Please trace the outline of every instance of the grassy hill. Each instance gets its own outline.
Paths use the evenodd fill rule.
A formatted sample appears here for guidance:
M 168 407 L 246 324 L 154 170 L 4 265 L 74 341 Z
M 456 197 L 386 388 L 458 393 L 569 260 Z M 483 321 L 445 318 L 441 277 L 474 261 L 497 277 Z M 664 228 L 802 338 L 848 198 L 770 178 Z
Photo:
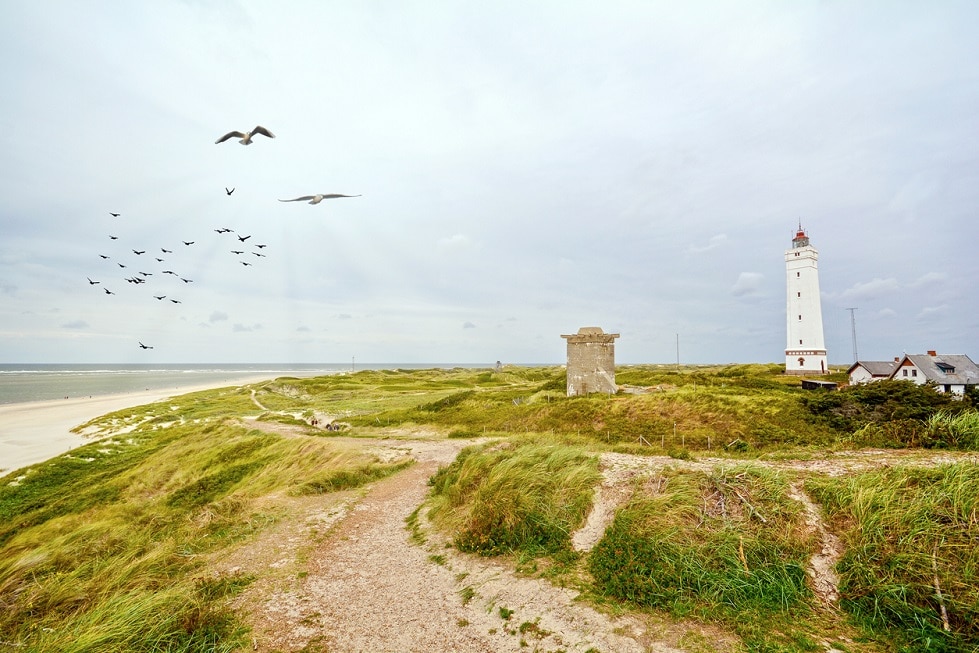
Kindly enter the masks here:
M 782 376 L 778 366 L 689 367 L 639 366 L 618 368 L 619 394 L 567 398 L 563 369 L 369 371 L 308 379 L 280 378 L 254 389 L 232 389 L 204 392 L 98 418 L 88 425 L 106 436 L 86 447 L 0 479 L 0 650 L 61 651 L 232 651 L 247 647 L 247 629 L 227 602 L 254 579 L 208 573 L 208 557 L 236 548 L 281 518 L 264 500 L 271 495 L 345 492 L 402 470 L 410 461 L 383 462 L 368 451 L 371 439 L 423 428 L 449 438 L 480 438 L 432 478 L 429 516 L 460 550 L 502 557 L 526 572 L 575 587 L 597 604 L 713 623 L 738 635 L 747 651 L 783 651 L 974 651 L 979 645 L 979 474 L 973 459 L 927 468 L 904 466 L 828 475 L 816 463 L 844 450 L 890 447 L 979 451 L 979 420 L 972 405 L 902 381 L 833 392 L 801 390 L 799 378 Z M 601 454 L 669 455 L 678 465 L 639 477 L 602 538 L 587 554 L 574 550 L 569 540 L 588 515 L 601 474 Z M 804 569 L 820 544 L 793 492 L 801 490 L 814 498 L 845 550 L 838 564 L 840 602 L 830 610 L 813 594 Z M 343 440 L 308 424 L 314 419 L 344 424 Z M 254 418 L 290 433 L 284 437 L 245 419 Z M 698 642 L 690 650 L 711 651 L 710 642 Z

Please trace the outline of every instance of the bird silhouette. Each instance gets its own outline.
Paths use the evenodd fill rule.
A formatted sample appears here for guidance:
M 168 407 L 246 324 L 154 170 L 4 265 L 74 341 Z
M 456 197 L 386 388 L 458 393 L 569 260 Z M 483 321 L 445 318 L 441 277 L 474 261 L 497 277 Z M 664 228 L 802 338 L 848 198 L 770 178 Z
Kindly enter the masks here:
M 173 299 L 170 299 L 171 302 L 176 304 L 183 303 L 179 300 Z
M 166 298 L 165 294 L 164 296 L 154 296 L 157 300 L 161 300 Z
M 117 264 L 120 268 L 124 268 L 127 266 L 121 263 L 117 263 Z
M 196 242 L 194 241 L 182 241 L 184 244 L 188 246 L 193 244 Z
M 258 257 L 265 257 L 267 256 L 263 254 L 258 252 L 250 252 L 254 255 Z
M 140 271 L 139 274 L 144 276 L 144 277 L 148 276 L 152 276 L 152 273 L 148 273 Z
M 159 262 L 163 262 L 164 260 L 164 259 L 156 257 L 156 261 Z
M 244 251 L 238 250 L 231 250 L 231 252 L 237 255 L 244 253 Z
M 237 237 L 239 241 L 244 242 L 248 239 L 251 238 L 251 235 L 246 236 L 242 236 L 238 235 Z
M 139 347 L 145 350 L 146 349 L 152 349 L 155 347 L 151 346 L 148 346 L 144 344 L 141 342 L 139 342 Z
M 161 251 L 164 253 L 173 253 L 172 250 L 168 250 L 164 248 L 161 248 Z
M 113 217 L 118 217 L 122 214 L 110 212 L 110 215 Z
M 134 249 L 133 248 L 133 253 L 137 255 L 141 255 L 141 254 L 145 253 L 145 250 L 141 251 Z
M 100 254 L 98 255 L 104 260 L 110 258 L 109 256 Z
M 175 272 L 171 270 L 165 270 L 161 273 L 177 276 Z
M 118 237 L 113 235 L 109 235 L 109 238 L 113 240 L 114 240 L 118 239 Z
M 269 138 L 275 138 L 274 134 L 262 126 L 256 126 L 249 132 L 231 131 L 226 134 L 215 141 L 215 144 L 220 144 L 232 138 L 240 138 L 239 143 L 246 145 L 251 145 L 253 136 L 259 134 L 263 135 Z
M 247 266 L 251 266 L 252 264 L 245 261 L 241 261 L 242 265 Z
M 104 288 L 105 293 L 110 295 L 114 295 L 115 293 L 111 291 L 106 288 Z
M 98 281 L 94 281 L 87 277 L 88 281 L 90 285 L 95 285 L 101 283 Z
M 194 280 L 188 279 L 183 278 L 181 277 L 177 277 L 179 278 L 185 283 L 192 283 L 193 281 Z
M 235 190 L 235 188 L 231 188 L 230 190 L 226 187 L 225 186 L 226 194 L 230 196 Z
M 304 201 L 308 200 L 308 203 L 314 205 L 319 203 L 325 199 L 360 197 L 361 195 L 328 194 L 327 194 L 316 194 L 312 195 L 303 196 L 292 199 L 286 200 L 279 199 L 280 202 L 287 202 Z
M 265 244 L 255 244 L 255 247 L 260 248 L 264 248 L 268 246 Z

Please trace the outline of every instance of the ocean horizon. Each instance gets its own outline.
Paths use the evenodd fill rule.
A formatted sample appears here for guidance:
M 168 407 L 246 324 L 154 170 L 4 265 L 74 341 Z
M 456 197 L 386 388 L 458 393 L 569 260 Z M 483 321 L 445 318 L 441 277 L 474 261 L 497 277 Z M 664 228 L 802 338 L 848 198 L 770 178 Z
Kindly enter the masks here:
M 382 364 L 339 363 L 159 364 L 110 364 L 0 363 L 0 404 L 7 404 L 116 394 L 148 390 L 180 389 L 197 385 L 227 382 L 230 386 L 245 378 L 266 375 L 270 378 L 285 376 L 307 377 L 365 370 L 478 368 L 492 368 L 495 363 L 386 363 Z

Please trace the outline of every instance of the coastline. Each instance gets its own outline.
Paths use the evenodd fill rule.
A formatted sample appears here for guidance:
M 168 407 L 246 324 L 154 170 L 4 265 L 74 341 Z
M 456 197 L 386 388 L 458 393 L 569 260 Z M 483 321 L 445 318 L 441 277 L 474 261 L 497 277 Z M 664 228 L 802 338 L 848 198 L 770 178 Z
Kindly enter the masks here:
M 46 460 L 93 441 L 77 433 L 71 433 L 71 429 L 99 416 L 119 410 L 165 400 L 172 397 L 199 391 L 229 387 L 236 387 L 273 380 L 270 376 L 264 375 L 165 389 L 146 390 L 95 396 L 4 404 L 0 405 L 0 477 Z

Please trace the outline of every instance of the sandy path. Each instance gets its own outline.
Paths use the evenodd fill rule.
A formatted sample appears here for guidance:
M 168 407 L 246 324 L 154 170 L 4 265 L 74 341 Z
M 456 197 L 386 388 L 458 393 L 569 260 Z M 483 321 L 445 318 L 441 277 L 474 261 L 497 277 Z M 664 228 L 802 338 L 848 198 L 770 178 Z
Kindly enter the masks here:
M 207 384 L 180 387 L 173 390 L 149 390 L 110 395 L 0 405 L 0 475 L 46 460 L 89 442 L 85 437 L 77 433 L 72 433 L 71 429 L 96 417 L 119 410 L 164 400 L 175 396 L 208 389 L 245 385 L 269 380 L 266 375 L 239 379 L 232 382 L 224 381 Z
M 375 441 L 377 446 L 408 450 L 418 464 L 371 487 L 361 499 L 348 502 L 330 534 L 299 557 L 287 562 L 279 545 L 268 558 L 268 567 L 294 566 L 292 586 L 279 589 L 255 588 L 256 595 L 242 597 L 242 605 L 253 628 L 255 651 L 323 650 L 333 652 L 432 652 L 563 651 L 582 653 L 592 648 L 602 651 L 666 653 L 678 650 L 656 641 L 641 621 L 628 617 L 613 619 L 575 600 L 578 593 L 540 579 L 517 575 L 504 562 L 458 553 L 425 529 L 426 518 L 419 518 L 426 542 L 413 540 L 404 520 L 423 502 L 428 490 L 427 481 L 440 464 L 450 463 L 462 446 L 458 441 Z M 281 542 L 281 534 L 270 537 Z M 258 542 L 254 554 L 264 546 Z

